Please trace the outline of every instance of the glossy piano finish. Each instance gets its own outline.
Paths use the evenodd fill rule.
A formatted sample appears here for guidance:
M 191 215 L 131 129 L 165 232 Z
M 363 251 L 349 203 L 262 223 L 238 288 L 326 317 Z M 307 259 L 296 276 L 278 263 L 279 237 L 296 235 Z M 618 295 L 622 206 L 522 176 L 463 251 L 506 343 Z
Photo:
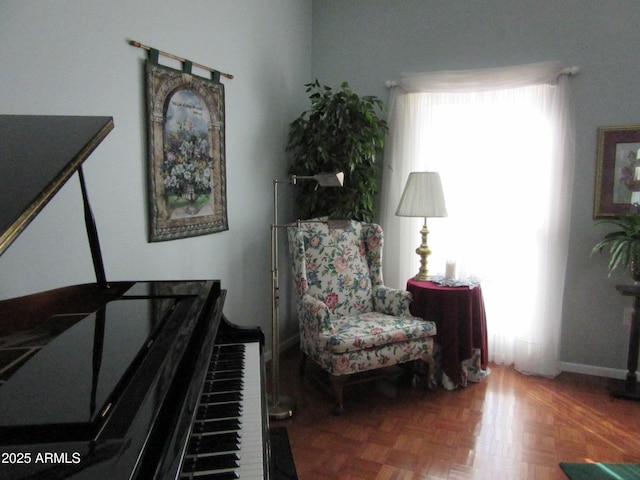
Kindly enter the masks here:
M 3 207 L 0 211 L 0 254 L 3 253 L 72 175 L 80 168 L 82 164 L 114 127 L 113 119 L 109 117 L 57 116 L 0 115 L 0 178 L 2 182 L 0 190 L 0 203 Z
M 264 479 L 269 477 L 269 451 L 262 351 L 265 339 L 258 328 L 238 328 L 221 315 L 226 293 L 215 280 L 177 281 L 107 281 L 98 238 L 98 230 L 90 205 L 81 165 L 115 125 L 110 117 L 0 116 L 0 243 L 0 256 L 65 183 L 76 173 L 80 182 L 87 235 L 97 281 L 0 301 L 0 480 L 54 479 L 95 480 L 173 480 L 179 475 L 212 352 L 217 342 L 258 342 L 259 358 L 245 368 L 259 373 L 255 379 L 263 420 L 252 426 L 258 432 L 249 432 L 263 449 Z
M 193 368 L 204 344 L 211 343 L 215 337 L 224 298 L 217 281 L 192 282 L 150 282 L 114 284 L 112 288 L 118 292 L 92 312 L 80 311 L 76 320 L 48 341 L 8 377 L 0 387 L 0 460 L 0 477 L 14 480 L 30 478 L 128 478 L 141 467 L 141 458 L 158 453 L 148 451 L 148 442 L 158 429 L 174 429 L 157 422 L 181 409 L 182 402 L 175 402 L 178 393 L 192 382 Z M 25 331 L 14 325 L 12 332 L 0 339 L 2 349 L 20 348 L 19 339 L 38 338 L 42 344 L 42 333 L 51 317 L 35 319 Z M 60 301 L 51 291 L 44 294 L 54 304 Z M 27 304 L 38 303 L 36 295 L 23 298 Z M 16 311 L 16 299 L 11 299 L 11 310 Z M 45 304 L 41 309 L 47 315 L 51 308 Z

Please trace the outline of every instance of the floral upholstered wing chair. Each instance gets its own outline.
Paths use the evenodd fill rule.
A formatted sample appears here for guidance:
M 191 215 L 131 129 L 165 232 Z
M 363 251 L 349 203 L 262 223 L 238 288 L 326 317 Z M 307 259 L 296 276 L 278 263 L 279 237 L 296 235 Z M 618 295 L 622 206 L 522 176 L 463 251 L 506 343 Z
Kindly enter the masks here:
M 433 337 L 436 333 L 435 323 L 411 316 L 409 306 L 412 299 L 409 292 L 384 286 L 381 272 L 383 232 L 379 225 L 352 221 L 344 228 L 331 229 L 326 221 L 307 221 L 288 228 L 290 252 L 297 292 L 301 351 L 330 375 L 338 415 L 343 409 L 343 390 L 346 379 L 351 374 L 413 361 L 421 360 L 432 366 Z

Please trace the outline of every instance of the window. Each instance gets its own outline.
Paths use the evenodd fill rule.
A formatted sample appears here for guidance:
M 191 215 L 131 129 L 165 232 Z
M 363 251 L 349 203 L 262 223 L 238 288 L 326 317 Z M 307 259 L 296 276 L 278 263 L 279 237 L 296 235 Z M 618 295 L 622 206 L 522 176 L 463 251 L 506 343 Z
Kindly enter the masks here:
M 568 221 L 572 175 L 566 95 L 566 76 L 553 64 L 528 66 L 525 76 L 519 66 L 511 84 L 505 81 L 505 75 L 489 75 L 509 70 L 464 72 L 464 83 L 451 85 L 461 78 L 460 73 L 426 75 L 423 82 L 427 87 L 408 92 L 400 86 L 394 87 L 390 111 L 390 138 L 386 148 L 381 221 L 385 229 L 387 265 L 398 265 L 385 271 L 386 283 L 400 285 L 417 272 L 418 258 L 414 251 L 420 241 L 421 219 L 397 218 L 393 214 L 409 171 L 437 171 L 441 175 L 449 218 L 428 220 L 430 233 L 428 243 L 433 253 L 429 258 L 429 270 L 431 274 L 444 273 L 446 259 L 456 260 L 459 277 L 474 274 L 482 280 L 489 334 L 489 359 L 498 363 L 513 364 L 523 372 L 552 376 L 556 374 L 568 236 Z M 537 69 L 545 70 L 546 80 L 530 74 Z

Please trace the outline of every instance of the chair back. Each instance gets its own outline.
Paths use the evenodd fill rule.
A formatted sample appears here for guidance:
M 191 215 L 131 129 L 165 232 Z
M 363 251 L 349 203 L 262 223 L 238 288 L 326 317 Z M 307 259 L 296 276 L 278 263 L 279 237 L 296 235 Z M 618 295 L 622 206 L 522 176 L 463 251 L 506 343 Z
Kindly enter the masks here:
M 289 228 L 289 241 L 294 274 L 299 295 L 306 293 L 325 303 L 333 314 L 341 316 L 374 311 L 373 286 L 382 284 L 381 271 L 382 229 L 377 225 L 352 221 L 344 228 L 330 228 L 326 222 L 303 222 L 298 226 Z

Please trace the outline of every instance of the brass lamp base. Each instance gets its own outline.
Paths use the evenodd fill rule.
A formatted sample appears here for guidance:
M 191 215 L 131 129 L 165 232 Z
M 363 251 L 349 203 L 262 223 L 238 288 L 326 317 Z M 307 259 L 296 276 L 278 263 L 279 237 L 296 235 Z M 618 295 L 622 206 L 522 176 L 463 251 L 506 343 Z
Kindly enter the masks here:
M 422 237 L 422 242 L 420 246 L 416 249 L 416 253 L 420 256 L 420 263 L 421 265 L 418 274 L 414 278 L 415 280 L 422 281 L 428 281 L 429 279 L 428 271 L 427 266 L 427 259 L 431 252 L 427 244 L 427 238 L 429 231 L 427 227 L 427 218 L 424 219 L 424 224 L 420 232 Z
M 419 272 L 419 273 L 414 276 L 413 278 L 418 281 L 430 281 L 431 277 L 427 274 Z
M 295 401 L 291 398 L 284 396 L 280 396 L 275 402 L 273 398 L 268 398 L 268 413 L 269 417 L 276 420 L 280 420 L 292 417 L 296 406 Z

